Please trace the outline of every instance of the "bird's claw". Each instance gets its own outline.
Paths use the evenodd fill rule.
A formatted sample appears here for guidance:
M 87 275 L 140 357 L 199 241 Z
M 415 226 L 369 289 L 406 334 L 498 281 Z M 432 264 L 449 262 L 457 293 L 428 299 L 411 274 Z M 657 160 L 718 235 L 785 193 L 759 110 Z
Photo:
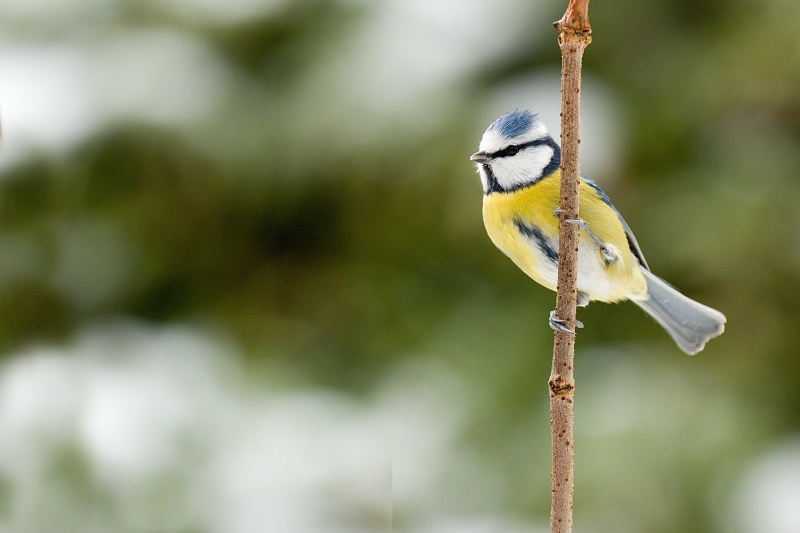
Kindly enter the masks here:
M 566 321 L 562 319 L 557 316 L 555 310 L 550 311 L 549 322 L 550 327 L 554 330 L 568 333 L 575 334 L 575 331 L 570 329 L 565 325 Z M 574 322 L 576 328 L 583 328 L 583 323 L 579 321 L 575 320 Z
M 600 246 L 600 251 L 607 263 L 611 263 L 615 262 L 618 258 L 616 254 L 609 249 L 608 247 L 604 246 Z

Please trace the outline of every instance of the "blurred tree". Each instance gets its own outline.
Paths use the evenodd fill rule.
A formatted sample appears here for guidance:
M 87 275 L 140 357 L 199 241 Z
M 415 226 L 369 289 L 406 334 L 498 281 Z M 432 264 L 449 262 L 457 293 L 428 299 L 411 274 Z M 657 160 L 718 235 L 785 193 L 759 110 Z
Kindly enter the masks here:
M 168 3 L 120 0 L 101 10 L 93 1 L 64 5 L 70 16 L 30 5 L 12 9 L 1 24 L 22 45 L 56 50 L 60 68 L 76 68 L 81 81 L 117 76 L 89 68 L 111 38 L 161 30 L 194 44 L 202 77 L 185 83 L 211 95 L 203 110 L 177 118 L 153 118 L 131 103 L 148 64 L 133 48 L 101 65 L 130 61 L 132 74 L 115 94 L 91 93 L 78 100 L 104 118 L 89 123 L 79 142 L 31 150 L 3 167 L 0 185 L 0 348 L 9 349 L 43 341 L 61 342 L 88 324 L 124 315 L 158 323 L 191 322 L 230 334 L 243 346 L 255 375 L 266 380 L 277 367 L 292 384 L 312 383 L 367 395 L 402 360 L 435 361 L 462 377 L 473 393 L 459 445 L 476 451 L 499 479 L 494 501 L 463 498 L 463 502 L 545 518 L 549 493 L 538 493 L 532 450 L 548 455 L 533 427 L 546 428 L 544 401 L 530 390 L 546 381 L 551 338 L 545 322 L 553 296 L 531 283 L 491 246 L 480 224 L 480 187 L 467 159 L 485 126 L 477 118 L 508 83 L 559 64 L 556 46 L 530 34 L 559 16 L 542 3 L 502 1 L 488 13 L 480 3 L 312 1 L 266 2 L 250 16 L 225 16 Z M 695 359 L 680 358 L 658 326 L 632 306 L 591 305 L 578 317 L 587 324 L 577 348 L 577 365 L 591 365 L 596 390 L 585 398 L 632 398 L 607 384 L 631 365 L 647 390 L 690 384 L 678 405 L 672 392 L 637 411 L 611 414 L 576 397 L 576 416 L 605 421 L 577 438 L 578 461 L 590 462 L 575 494 L 589 503 L 575 521 L 599 531 L 716 531 L 707 503 L 712 484 L 769 442 L 800 431 L 800 366 L 795 363 L 800 343 L 800 119 L 800 49 L 796 42 L 800 3 L 781 0 L 607 2 L 593 6 L 594 43 L 583 74 L 603 81 L 619 103 L 626 134 L 618 178 L 604 187 L 634 229 L 652 268 L 689 295 L 726 312 L 729 331 Z M 459 55 L 447 46 L 465 34 L 481 45 Z M 619 454 L 636 455 L 637 473 L 616 468 Z M 453 495 L 470 484 L 452 482 Z M 772 384 L 769 395 L 761 394 L 764 379 Z

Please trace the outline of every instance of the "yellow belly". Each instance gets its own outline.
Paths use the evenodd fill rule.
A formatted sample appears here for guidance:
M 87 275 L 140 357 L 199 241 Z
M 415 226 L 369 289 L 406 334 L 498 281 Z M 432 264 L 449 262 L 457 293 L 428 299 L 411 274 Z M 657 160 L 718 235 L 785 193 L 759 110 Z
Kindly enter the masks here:
M 557 263 L 543 251 L 539 241 L 523 234 L 518 227 L 519 221 L 532 228 L 538 228 L 553 250 L 558 251 L 558 222 L 553 209 L 559 205 L 560 171 L 556 172 L 532 185 L 509 193 L 494 193 L 484 196 L 483 217 L 487 232 L 493 243 L 533 280 L 554 291 L 557 283 Z M 588 184 L 581 180 L 579 213 L 594 234 L 617 254 L 618 259 L 610 263 L 604 259 L 595 241 L 584 230 L 579 231 L 578 290 L 588 295 L 591 300 L 611 302 L 627 299 L 643 299 L 647 297 L 646 282 L 640 270 L 639 262 L 630 250 L 624 227 L 613 208 L 606 204 Z

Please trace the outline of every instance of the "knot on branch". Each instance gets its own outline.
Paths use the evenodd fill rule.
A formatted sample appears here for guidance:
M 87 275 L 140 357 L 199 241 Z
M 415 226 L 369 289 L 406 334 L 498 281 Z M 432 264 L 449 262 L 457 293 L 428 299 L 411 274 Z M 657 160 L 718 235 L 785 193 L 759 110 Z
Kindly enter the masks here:
M 550 389 L 553 394 L 557 396 L 566 394 L 570 392 L 574 389 L 574 383 L 565 379 L 562 375 L 558 374 L 551 376 L 548 383 Z
M 554 22 L 553 25 L 556 30 L 560 32 L 581 35 L 588 35 L 591 31 L 588 15 L 588 6 L 589 0 L 570 0 L 568 6 L 567 10 L 561 20 Z

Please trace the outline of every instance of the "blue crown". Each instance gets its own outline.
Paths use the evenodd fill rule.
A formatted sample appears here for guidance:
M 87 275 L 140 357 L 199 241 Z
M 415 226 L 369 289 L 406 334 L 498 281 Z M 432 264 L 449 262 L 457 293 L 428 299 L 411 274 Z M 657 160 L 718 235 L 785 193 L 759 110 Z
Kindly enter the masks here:
M 537 116 L 528 110 L 515 109 L 504 114 L 494 121 L 488 128 L 496 130 L 501 134 L 506 137 L 512 138 L 520 135 L 527 131 L 533 124 Z

